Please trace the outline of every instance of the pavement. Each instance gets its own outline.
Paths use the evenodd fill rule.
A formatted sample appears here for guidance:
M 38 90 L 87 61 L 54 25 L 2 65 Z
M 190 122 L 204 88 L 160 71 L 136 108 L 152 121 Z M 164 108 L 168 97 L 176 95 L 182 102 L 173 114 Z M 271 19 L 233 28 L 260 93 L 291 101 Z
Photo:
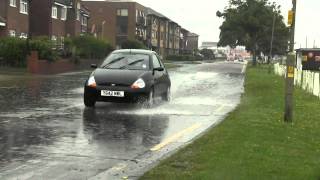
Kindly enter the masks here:
M 172 101 L 167 103 L 157 100 L 156 106 L 151 109 L 145 109 L 137 105 L 131 104 L 97 103 L 96 109 L 89 109 L 84 107 L 82 100 L 84 82 L 89 75 L 89 71 L 30 78 L 17 77 L 0 81 L 0 179 L 78 179 L 136 179 L 156 164 L 161 160 L 192 141 L 223 120 L 227 113 L 233 110 L 240 101 L 240 97 L 243 90 L 244 73 L 245 63 L 216 62 L 205 62 L 200 64 L 189 64 L 170 71 L 170 75 L 172 83 Z

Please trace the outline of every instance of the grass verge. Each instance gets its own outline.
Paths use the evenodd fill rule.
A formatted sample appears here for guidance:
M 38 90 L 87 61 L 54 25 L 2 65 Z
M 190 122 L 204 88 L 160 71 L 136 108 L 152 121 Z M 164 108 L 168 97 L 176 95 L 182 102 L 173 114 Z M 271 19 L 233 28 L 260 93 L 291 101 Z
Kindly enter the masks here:
M 319 99 L 298 89 L 295 90 L 295 95 L 294 120 L 292 124 L 283 123 L 284 95 L 284 82 L 283 78 L 273 75 L 267 73 L 267 68 L 263 67 L 249 67 L 246 74 L 245 93 L 242 97 L 241 103 L 234 111 L 230 113 L 222 123 L 216 127 L 212 129 L 206 134 L 178 152 L 171 157 L 163 161 L 156 167 L 145 174 L 141 179 L 233 179 L 239 180 L 258 179 L 320 179 L 320 115 L 319 111 L 320 103 Z

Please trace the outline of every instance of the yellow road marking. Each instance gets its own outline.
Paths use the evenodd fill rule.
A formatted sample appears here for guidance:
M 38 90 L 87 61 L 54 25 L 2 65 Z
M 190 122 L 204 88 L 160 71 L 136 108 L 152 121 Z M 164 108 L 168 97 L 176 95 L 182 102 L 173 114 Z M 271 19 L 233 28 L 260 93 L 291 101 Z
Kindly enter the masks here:
M 222 106 L 221 106 L 215 111 L 220 112 L 224 109 L 224 108 L 223 104 Z
M 193 125 L 188 128 L 185 129 L 164 140 L 164 141 L 150 149 L 152 151 L 157 151 L 161 149 L 171 143 L 182 137 L 184 135 L 188 133 L 190 133 L 197 129 L 201 126 L 201 123 L 197 123 Z

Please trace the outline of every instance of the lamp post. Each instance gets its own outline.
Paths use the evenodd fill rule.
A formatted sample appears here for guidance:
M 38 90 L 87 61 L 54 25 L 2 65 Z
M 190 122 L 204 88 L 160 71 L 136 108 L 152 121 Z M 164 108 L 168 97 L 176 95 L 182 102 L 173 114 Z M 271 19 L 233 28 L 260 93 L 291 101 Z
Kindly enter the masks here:
M 31 54 L 30 45 L 30 39 L 32 39 L 32 34 L 31 21 L 32 17 L 31 19 L 31 9 L 30 11 L 31 7 L 30 9 L 32 1 L 33 0 L 29 0 L 26 2 L 28 2 L 27 6 L 28 16 L 28 33 L 26 43 L 28 56 L 29 55 Z
M 271 66 L 272 52 L 273 48 L 274 34 L 275 24 L 276 18 L 276 14 L 277 13 L 273 12 L 273 19 L 272 32 L 271 37 L 270 48 L 268 62 L 268 72 L 270 75 L 271 71 Z

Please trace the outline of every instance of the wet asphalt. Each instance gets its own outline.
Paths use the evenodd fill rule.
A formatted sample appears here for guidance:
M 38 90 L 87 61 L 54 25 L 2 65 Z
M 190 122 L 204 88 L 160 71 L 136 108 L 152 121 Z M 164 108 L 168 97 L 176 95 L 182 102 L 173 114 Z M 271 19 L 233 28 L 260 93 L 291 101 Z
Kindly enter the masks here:
M 82 100 L 84 82 L 91 71 L 61 74 L 52 76 L 18 77 L 0 81 L 0 179 L 112 179 L 119 179 L 124 178 L 135 179 L 148 169 L 156 164 L 160 159 L 169 155 L 180 147 L 186 144 L 209 128 L 214 126 L 221 122 L 227 113 L 233 110 L 239 102 L 243 87 L 243 64 L 226 62 L 210 63 L 199 64 L 187 64 L 177 69 L 169 70 L 172 83 L 172 100 L 168 104 L 158 99 L 155 107 L 149 110 L 134 104 L 97 103 L 96 108 L 92 109 L 84 107 Z

